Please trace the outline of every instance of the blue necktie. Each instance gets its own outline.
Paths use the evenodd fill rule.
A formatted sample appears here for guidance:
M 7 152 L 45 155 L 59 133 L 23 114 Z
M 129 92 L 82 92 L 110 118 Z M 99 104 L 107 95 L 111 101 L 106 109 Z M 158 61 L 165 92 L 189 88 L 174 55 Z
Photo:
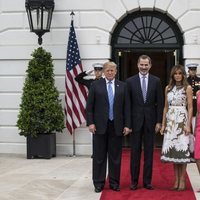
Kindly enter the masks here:
M 108 83 L 108 92 L 109 106 L 109 119 L 112 120 L 113 120 L 113 110 L 114 96 L 112 87 L 112 83 L 110 80 Z
M 146 85 L 146 79 L 145 81 L 146 76 L 144 74 L 142 77 L 142 91 L 144 103 L 146 102 L 146 96 L 147 92 Z

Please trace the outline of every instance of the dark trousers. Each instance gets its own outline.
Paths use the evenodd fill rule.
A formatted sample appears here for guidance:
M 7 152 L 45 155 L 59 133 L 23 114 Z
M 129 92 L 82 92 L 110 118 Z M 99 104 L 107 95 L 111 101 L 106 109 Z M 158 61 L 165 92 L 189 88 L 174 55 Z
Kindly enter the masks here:
M 140 130 L 136 131 L 135 132 L 133 128 L 133 132 L 131 135 L 131 180 L 132 184 L 137 183 L 138 183 L 140 171 L 140 166 L 142 147 L 142 142 L 143 140 L 144 152 L 144 158 L 143 177 L 143 184 L 151 184 L 152 174 L 153 159 L 154 139 L 155 132 L 154 129 L 156 127 L 148 127 L 148 125 L 144 121 L 143 125 Z
M 104 187 L 106 176 L 107 158 L 108 160 L 108 170 L 109 184 L 112 186 L 119 185 L 120 181 L 120 171 L 121 163 L 122 143 L 122 136 L 116 136 L 115 134 L 113 121 L 108 121 L 107 129 L 105 134 L 99 135 L 101 134 L 94 134 L 93 137 L 93 183 L 95 187 L 100 186 L 100 187 Z

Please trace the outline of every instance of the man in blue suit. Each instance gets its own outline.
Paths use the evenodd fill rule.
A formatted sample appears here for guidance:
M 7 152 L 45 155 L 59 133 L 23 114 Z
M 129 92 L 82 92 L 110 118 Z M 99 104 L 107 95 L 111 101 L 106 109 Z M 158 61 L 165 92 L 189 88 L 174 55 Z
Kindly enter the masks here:
M 114 191 L 120 191 L 120 169 L 121 163 L 122 143 L 122 139 L 123 135 L 127 135 L 130 130 L 130 107 L 126 93 L 125 83 L 115 79 L 115 76 L 117 72 L 117 67 L 115 63 L 108 61 L 103 66 L 103 71 L 106 79 L 101 79 L 94 82 L 91 86 L 88 96 L 86 109 L 87 119 L 87 124 L 89 127 L 89 131 L 93 133 L 93 182 L 96 193 L 101 192 L 104 188 L 106 176 L 107 158 L 108 160 L 108 176 L 110 188 Z
M 143 181 L 143 187 L 152 191 L 153 187 L 151 184 L 152 176 L 153 155 L 154 143 L 154 138 L 155 132 L 159 132 L 161 128 L 162 117 L 163 103 L 163 96 L 161 84 L 159 78 L 148 73 L 152 65 L 150 56 L 145 55 L 141 55 L 138 60 L 138 64 L 139 73 L 131 77 L 126 80 L 129 97 L 130 101 L 131 109 L 131 120 L 132 124 L 131 143 L 131 184 L 130 189 L 135 191 L 138 187 L 138 183 L 140 170 L 140 164 L 142 148 L 142 142 L 143 140 L 144 154 L 144 158 Z

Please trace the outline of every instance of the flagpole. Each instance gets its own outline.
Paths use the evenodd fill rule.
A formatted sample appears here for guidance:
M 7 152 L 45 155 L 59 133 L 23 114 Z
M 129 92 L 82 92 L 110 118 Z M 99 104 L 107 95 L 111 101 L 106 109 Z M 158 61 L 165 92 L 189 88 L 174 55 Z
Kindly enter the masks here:
M 73 12 L 73 9 L 70 14 L 73 20 L 73 16 L 76 14 Z
M 75 79 L 77 72 L 83 72 L 80 55 L 74 27 L 73 22 L 73 16 L 75 15 L 73 11 L 72 11 L 70 15 L 71 15 L 71 25 L 69 31 L 69 36 L 67 48 L 66 65 L 66 71 L 65 86 L 66 90 L 65 95 L 65 106 L 64 110 L 66 117 L 66 126 L 69 132 L 72 136 L 73 143 L 72 146 L 72 152 L 71 156 L 75 157 L 76 156 L 76 152 L 75 129 L 79 127 L 84 121 L 85 123 L 85 105 L 87 97 L 87 95 L 86 88 L 82 85 L 78 83 Z
M 73 136 L 73 157 L 76 157 L 76 153 L 75 142 L 75 129 L 72 134 Z
M 75 138 L 75 131 L 74 129 L 72 134 L 73 136 L 73 152 L 72 156 L 75 157 L 76 156 L 76 152 L 75 143 L 76 145 Z M 70 14 L 70 15 L 73 21 L 73 18 L 75 14 L 73 11 L 73 9 Z

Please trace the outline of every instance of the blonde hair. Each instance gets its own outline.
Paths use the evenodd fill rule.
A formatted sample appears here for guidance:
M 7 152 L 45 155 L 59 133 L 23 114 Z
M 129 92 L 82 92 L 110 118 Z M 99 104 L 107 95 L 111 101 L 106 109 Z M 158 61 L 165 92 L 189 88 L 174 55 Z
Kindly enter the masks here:
M 103 64 L 103 70 L 105 70 L 108 66 L 115 67 L 113 68 L 117 69 L 117 65 L 113 62 L 111 61 L 109 61 Z
M 182 75 L 182 79 L 181 84 L 184 88 L 186 90 L 188 85 L 189 85 L 187 81 L 187 77 L 186 72 L 183 66 L 181 65 L 176 65 L 174 66 L 173 66 L 171 70 L 169 82 L 168 86 L 168 90 L 167 90 L 168 92 L 171 91 L 176 84 L 176 82 L 174 78 L 175 73 L 179 70 L 181 71 Z

